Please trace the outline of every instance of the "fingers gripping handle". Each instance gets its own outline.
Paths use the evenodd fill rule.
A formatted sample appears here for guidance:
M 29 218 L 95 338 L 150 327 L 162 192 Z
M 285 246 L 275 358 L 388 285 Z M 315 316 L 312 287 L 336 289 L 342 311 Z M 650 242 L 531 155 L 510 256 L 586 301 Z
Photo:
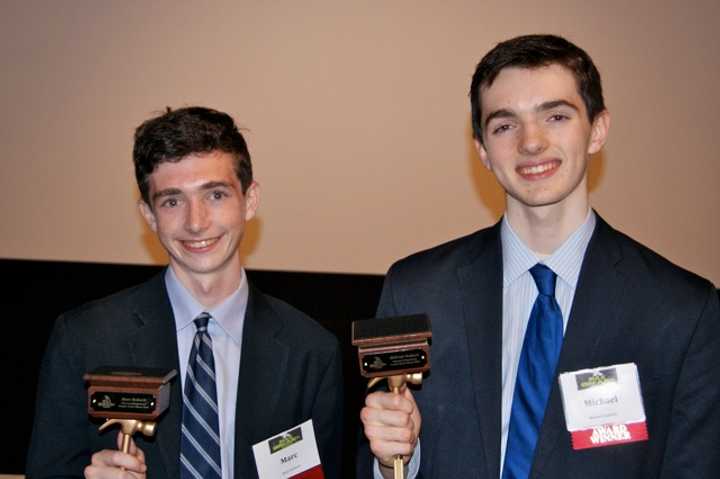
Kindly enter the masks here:
M 407 383 L 418 385 L 422 383 L 423 373 L 409 373 L 407 374 L 394 375 L 386 377 L 376 377 L 371 379 L 368 384 L 368 389 L 374 386 L 383 379 L 387 379 L 389 389 L 395 394 L 400 394 Z M 396 455 L 393 460 L 394 479 L 404 479 L 404 463 L 401 455 Z

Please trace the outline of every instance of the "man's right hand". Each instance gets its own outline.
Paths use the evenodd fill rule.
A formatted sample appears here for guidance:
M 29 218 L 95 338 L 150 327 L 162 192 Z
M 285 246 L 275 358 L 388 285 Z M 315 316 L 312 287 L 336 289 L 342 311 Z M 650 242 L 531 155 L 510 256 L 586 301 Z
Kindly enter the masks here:
M 118 450 L 102 450 L 92 455 L 91 464 L 86 467 L 84 471 L 84 475 L 86 479 L 145 479 L 147 467 L 145 463 L 145 457 L 143 451 L 136 446 L 135 442 L 131 440 L 128 454 Z M 117 441 L 119 450 L 121 448 L 122 440 L 122 434 L 119 431 Z
M 392 468 L 395 455 L 402 455 L 405 463 L 409 461 L 416 447 L 421 425 L 421 417 L 411 391 L 405 387 L 401 394 L 395 394 L 387 392 L 374 392 L 366 397 L 365 405 L 360 414 L 366 436 L 369 440 L 371 450 L 382 465 Z

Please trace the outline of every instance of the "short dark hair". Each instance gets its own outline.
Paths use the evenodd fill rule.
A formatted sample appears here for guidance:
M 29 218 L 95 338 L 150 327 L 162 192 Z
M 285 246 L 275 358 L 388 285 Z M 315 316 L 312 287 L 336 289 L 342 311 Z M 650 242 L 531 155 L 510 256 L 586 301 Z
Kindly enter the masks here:
M 136 129 L 134 137 L 133 159 L 137 183 L 143 200 L 150 206 L 149 189 L 149 177 L 160 164 L 167 162 L 177 162 L 191 154 L 208 153 L 215 151 L 220 151 L 231 154 L 235 159 L 235 169 L 244 193 L 253 181 L 252 169 L 250 155 L 244 138 L 238 129 L 233 119 L 228 114 L 205 107 L 193 106 L 172 110 L 169 106 L 164 113 L 143 123 Z
M 473 134 L 476 139 L 482 142 L 482 114 L 480 100 L 480 89 L 490 87 L 502 69 L 509 67 L 534 68 L 558 64 L 568 69 L 575 77 L 579 92 L 585 105 L 590 122 L 594 121 L 595 117 L 605 109 L 600 75 L 591 58 L 585 51 L 562 37 L 545 34 L 536 34 L 516 37 L 500 43 L 484 56 L 477 66 L 473 76 L 469 95 L 471 106 Z

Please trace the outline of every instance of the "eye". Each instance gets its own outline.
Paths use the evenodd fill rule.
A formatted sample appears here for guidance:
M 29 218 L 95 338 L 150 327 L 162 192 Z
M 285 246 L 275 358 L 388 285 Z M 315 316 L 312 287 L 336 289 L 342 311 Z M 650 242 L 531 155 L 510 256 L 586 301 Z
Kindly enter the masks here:
M 552 114 L 549 118 L 549 121 L 553 122 L 557 122 L 567 120 L 569 119 L 569 116 L 561 113 L 554 113 L 556 114 Z
M 160 206 L 163 207 L 169 208 L 173 208 L 177 206 L 179 202 L 177 198 L 167 198 L 162 202 Z
M 509 130 L 510 130 L 511 126 L 510 124 L 502 124 L 492 129 L 492 134 L 497 135 L 497 134 L 501 134 Z
M 210 194 L 210 198 L 213 200 L 220 200 L 228 196 L 229 195 L 225 192 L 221 190 L 213 190 Z

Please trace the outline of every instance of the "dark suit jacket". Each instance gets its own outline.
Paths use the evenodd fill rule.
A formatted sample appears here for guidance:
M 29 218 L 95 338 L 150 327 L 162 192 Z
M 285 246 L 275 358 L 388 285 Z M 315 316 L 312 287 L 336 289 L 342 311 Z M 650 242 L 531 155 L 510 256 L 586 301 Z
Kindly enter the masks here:
M 584 259 L 556 373 L 633 361 L 638 366 L 650 440 L 643 442 L 577 451 L 572 449 L 563 414 L 559 385 L 555 382 L 544 419 L 530 476 L 534 478 L 720 478 L 720 316 L 717 293 L 709 282 L 683 270 L 619 232 L 599 218 Z M 499 225 L 403 259 L 391 268 L 386 279 L 378 316 L 428 313 L 432 323 L 431 372 L 415 395 L 422 415 L 420 476 L 424 478 L 499 478 L 501 430 L 502 258 Z M 359 477 L 368 477 L 368 454 L 361 449 Z
M 90 423 L 87 413 L 87 394 L 82 374 L 99 366 L 135 366 L 179 369 L 176 335 L 172 310 L 165 287 L 163 273 L 148 282 L 65 314 L 57 320 L 43 361 L 38 390 L 35 419 L 27 467 L 27 477 L 81 477 L 92 453 L 105 448 L 115 449 L 116 429 L 99 434 L 97 424 Z M 342 398 L 341 358 L 337 338 L 296 309 L 251 287 L 244 326 L 237 399 L 235 437 L 235 478 L 258 478 L 251 445 L 308 419 L 313 418 L 321 459 L 328 478 L 340 477 Z M 182 414 L 180 377 L 172 381 L 169 410 L 160 418 L 155 438 L 147 439 L 137 433 L 134 438 L 146 454 L 149 478 L 179 478 L 180 423 Z

